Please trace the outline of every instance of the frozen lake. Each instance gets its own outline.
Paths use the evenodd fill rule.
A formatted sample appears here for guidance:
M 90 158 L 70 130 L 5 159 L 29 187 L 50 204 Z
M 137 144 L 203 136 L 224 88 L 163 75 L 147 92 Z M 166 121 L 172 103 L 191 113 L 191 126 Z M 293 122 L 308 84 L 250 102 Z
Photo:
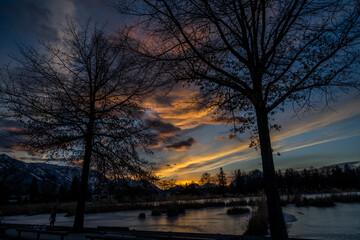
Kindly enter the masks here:
M 296 216 L 297 221 L 288 224 L 289 228 L 289 234 L 294 237 L 298 237 L 333 240 L 360 240 L 360 203 L 336 203 L 336 207 L 327 207 L 323 208 L 315 207 L 302 207 L 288 206 L 283 208 L 284 212 Z
M 216 208 L 211 208 L 192 210 L 186 210 L 186 213 L 178 216 L 179 217 L 167 217 L 166 215 L 158 216 L 151 216 L 151 211 L 142 210 L 114 212 L 107 213 L 87 214 L 85 216 L 85 227 L 110 226 L 119 226 L 128 227 L 131 229 L 142 230 L 165 231 L 187 232 L 241 234 L 245 231 L 248 221 L 249 215 L 230 216 L 226 214 L 226 208 L 222 207 L 218 207 Z M 10 216 L 4 218 L 4 222 L 9 223 L 40 224 L 48 224 L 49 214 L 41 214 L 43 215 L 25 216 Z M 57 214 L 56 225 L 72 226 L 74 217 L 65 217 L 64 214 Z M 143 211 L 146 215 L 146 219 L 138 219 L 138 214 Z
M 140 210 L 134 211 L 127 211 L 106 213 L 90 214 L 85 215 L 85 227 L 108 226 L 118 226 L 129 227 L 129 229 L 163 231 L 187 232 L 234 234 L 240 235 L 244 233 L 250 215 L 226 215 L 227 208 L 221 207 L 203 209 L 187 210 L 185 214 L 175 217 L 170 218 L 165 215 L 159 216 L 151 216 L 151 211 L 144 211 Z M 360 203 L 339 203 L 334 207 L 319 208 L 315 207 L 302 207 L 288 206 L 283 208 L 284 213 L 295 216 L 297 220 L 288 224 L 289 230 L 289 235 L 293 237 L 299 237 L 335 240 L 351 240 L 360 239 Z M 4 222 L 9 223 L 36 224 L 48 224 L 49 214 L 29 216 L 9 216 L 4 218 Z M 56 225 L 72 226 L 74 217 L 65 217 L 63 213 L 57 215 Z M 145 219 L 136 218 L 141 211 L 147 214 Z

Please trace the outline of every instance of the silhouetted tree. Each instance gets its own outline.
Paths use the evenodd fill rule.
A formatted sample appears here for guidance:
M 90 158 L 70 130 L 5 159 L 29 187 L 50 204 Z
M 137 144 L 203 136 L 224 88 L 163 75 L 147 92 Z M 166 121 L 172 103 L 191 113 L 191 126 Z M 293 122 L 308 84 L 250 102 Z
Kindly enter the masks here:
M 220 185 L 220 190 L 223 195 L 225 194 L 227 183 L 227 178 L 225 173 L 222 168 L 223 167 L 220 167 L 219 172 L 217 175 L 218 183 L 219 187 Z
M 304 179 L 303 182 L 304 190 L 303 192 L 309 191 L 311 188 L 311 177 L 309 171 L 306 169 L 304 169 L 302 175 Z
M 16 161 L 10 160 L 10 161 L 0 167 L 0 188 L 1 192 L 0 197 L 0 201 L 2 201 L 6 202 L 9 200 L 10 196 L 17 196 L 18 199 L 20 199 L 20 195 L 23 195 L 24 193 L 28 193 L 28 189 L 24 189 L 22 184 L 24 179 L 22 174 L 17 174 L 19 166 Z
M 144 115 L 144 110 L 140 105 L 144 96 L 153 90 L 156 82 L 148 77 L 145 70 L 138 67 L 144 62 L 130 53 L 125 46 L 126 37 L 123 33 L 121 38 L 107 35 L 101 27 L 88 21 L 85 25 L 78 26 L 70 20 L 63 33 L 64 37 L 60 46 L 41 42 L 41 50 L 26 46 L 19 46 L 21 56 L 15 59 L 16 67 L 8 70 L 8 79 L 2 84 L 9 115 L 22 122 L 24 127 L 22 131 L 16 134 L 27 136 L 24 145 L 44 153 L 82 162 L 82 171 L 75 218 L 74 223 L 74 231 L 83 232 L 84 212 L 88 186 L 89 171 L 91 166 L 97 169 L 100 173 L 120 177 L 153 177 L 149 163 L 138 155 L 138 151 L 150 152 L 147 147 L 152 138 L 141 120 Z
M 223 187 L 224 186 L 228 185 L 227 184 L 227 180 L 226 175 L 222 168 L 223 167 L 220 167 L 219 172 L 217 176 L 218 180 L 218 184 Z
M 0 203 L 7 203 L 9 197 L 11 192 L 9 188 L 9 184 L 8 179 L 9 175 L 11 175 L 11 172 L 7 169 L 4 167 L 2 168 L 0 168 L 0 193 L 1 191 L 0 199 Z
M 71 183 L 70 190 L 71 196 L 71 200 L 76 200 L 77 198 L 80 186 L 80 182 L 78 177 L 76 176 L 75 175 Z
M 58 187 L 56 183 L 56 176 L 52 175 L 51 175 L 47 177 L 47 178 L 43 180 L 40 186 L 41 199 L 44 201 L 48 202 L 57 201 L 58 199 L 57 200 Z
M 168 190 L 176 186 L 176 179 L 174 178 L 169 178 L 171 179 L 167 179 L 159 180 L 157 183 L 158 187 L 163 190 Z
M 232 172 L 235 185 L 235 192 L 242 193 L 244 193 L 244 175 L 243 177 L 244 173 L 239 169 L 236 170 Z
M 272 0 L 246 1 L 224 0 L 213 1 L 203 0 L 166 1 L 160 0 L 121 0 L 116 7 L 120 12 L 139 17 L 142 29 L 143 48 L 139 55 L 147 55 L 162 66 L 164 76 L 179 82 L 198 85 L 202 94 L 200 98 L 206 106 L 212 107 L 216 106 L 221 120 L 234 123 L 234 130 L 240 132 L 252 127 L 254 131 L 252 145 L 260 144 L 266 196 L 268 205 L 271 239 L 282 240 L 288 237 L 280 203 L 275 174 L 270 136 L 270 129 L 279 127 L 275 124 L 271 124 L 271 116 L 286 103 L 291 102 L 301 108 L 311 107 L 310 102 L 323 94 L 328 101 L 335 88 L 359 87 L 359 81 L 355 80 L 351 74 L 358 60 L 360 31 L 359 26 L 359 2 L 355 0 L 312 0 Z
M 335 184 L 336 182 L 336 187 L 341 188 L 343 185 L 343 176 L 341 168 L 338 166 L 334 166 L 336 167 L 332 169 L 332 176 L 334 179 Z M 321 178 L 319 177 L 319 185 L 321 184 L 321 180 L 320 180 Z
M 360 189 L 360 166 L 358 167 L 354 170 L 355 180 L 356 178 L 356 184 L 355 184 L 357 189 Z
M 61 201 L 66 201 L 70 200 L 70 191 L 63 185 L 61 185 L 58 192 L 58 199 Z
M 10 197 L 10 192 L 8 187 L 6 183 L 2 181 L 0 181 L 0 192 L 2 193 L 0 197 L 0 203 L 3 204 L 7 202 L 8 200 L 9 195 Z
M 205 172 L 205 173 L 202 174 L 200 179 L 199 182 L 201 185 L 207 184 L 208 183 L 212 183 L 212 177 L 210 173 Z
M 37 200 L 37 199 L 39 192 L 37 181 L 37 180 L 34 176 L 32 180 L 32 181 L 29 187 L 28 193 L 29 195 L 29 199 L 30 201 L 34 201 Z

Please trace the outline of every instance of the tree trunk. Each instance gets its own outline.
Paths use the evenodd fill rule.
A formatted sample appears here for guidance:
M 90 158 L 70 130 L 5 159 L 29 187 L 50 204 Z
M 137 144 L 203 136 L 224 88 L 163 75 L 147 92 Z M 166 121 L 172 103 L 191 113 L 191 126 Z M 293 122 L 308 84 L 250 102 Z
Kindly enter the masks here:
M 283 216 L 277 184 L 274 165 L 271 144 L 269 127 L 267 114 L 264 108 L 258 107 L 256 110 L 258 131 L 260 142 L 264 179 L 265 195 L 266 193 L 268 211 L 270 228 L 270 234 L 272 240 L 284 240 L 288 239 L 287 231 L 285 223 Z
M 92 126 L 90 127 L 89 127 L 85 145 L 85 149 L 84 160 L 82 170 L 80 187 L 77 198 L 77 204 L 75 218 L 73 227 L 73 231 L 78 233 L 82 233 L 84 230 L 83 226 L 84 224 L 84 219 L 85 207 L 87 195 L 88 185 L 88 181 L 90 165 L 92 152 L 93 132 L 93 129 L 92 124 L 88 124 Z

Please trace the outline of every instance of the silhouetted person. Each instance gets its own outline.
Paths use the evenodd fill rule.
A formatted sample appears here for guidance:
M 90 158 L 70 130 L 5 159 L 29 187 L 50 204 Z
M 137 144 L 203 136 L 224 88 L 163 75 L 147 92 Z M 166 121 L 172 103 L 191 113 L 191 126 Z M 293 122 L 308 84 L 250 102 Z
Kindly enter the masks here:
M 50 227 L 54 227 L 54 225 L 56 218 L 56 207 L 53 207 L 51 211 L 50 217 L 49 219 L 50 223 Z

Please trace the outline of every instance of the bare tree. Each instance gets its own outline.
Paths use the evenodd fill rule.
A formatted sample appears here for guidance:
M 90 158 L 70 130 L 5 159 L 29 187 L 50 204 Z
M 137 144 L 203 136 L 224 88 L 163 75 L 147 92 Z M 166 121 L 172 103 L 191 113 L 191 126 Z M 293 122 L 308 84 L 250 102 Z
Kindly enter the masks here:
M 83 232 L 84 215 L 88 184 L 89 169 L 93 167 L 102 173 L 114 177 L 153 177 L 151 164 L 139 155 L 139 150 L 149 153 L 148 144 L 152 136 L 147 133 L 147 129 L 141 121 L 144 115 L 144 110 L 141 106 L 142 98 L 156 87 L 156 81 L 147 78 L 146 71 L 139 67 L 143 62 L 129 53 L 124 43 L 125 39 L 108 35 L 104 32 L 104 28 L 89 22 L 83 25 L 69 21 L 64 31 L 63 44 L 59 46 L 43 43 L 40 50 L 26 46 L 19 46 L 21 57 L 15 59 L 17 65 L 13 68 L 8 68 L 8 78 L 3 84 L 5 100 L 8 108 L 8 114 L 23 123 L 23 130 L 17 133 L 25 137 L 25 146 L 49 155 L 75 161 L 82 162 L 82 172 L 75 219 L 74 224 L 74 231 Z
M 157 183 L 158 187 L 163 190 L 168 190 L 176 186 L 176 178 L 169 178 L 171 179 L 167 179 L 159 180 Z
M 201 185 L 206 185 L 204 184 L 212 183 L 213 178 L 212 177 L 210 173 L 205 172 L 205 173 L 202 174 L 200 179 L 199 182 Z
M 139 18 L 139 28 L 143 27 L 143 34 L 147 34 L 141 54 L 147 55 L 169 69 L 166 76 L 176 81 L 198 85 L 202 94 L 201 98 L 206 106 L 216 106 L 221 119 L 234 123 L 234 130 L 239 132 L 249 129 L 253 129 L 252 145 L 260 144 L 270 225 L 271 239 L 288 239 L 277 188 L 270 137 L 270 129 L 279 127 L 272 122 L 270 116 L 289 102 L 302 109 L 311 107 L 311 101 L 322 96 L 326 101 L 330 100 L 339 89 L 359 88 L 359 81 L 354 80 L 354 65 L 358 62 L 360 33 L 359 24 L 359 3 L 355 0 L 246 0 L 242 1 L 236 0 L 147 0 L 139 1 L 124 0 L 117 3 L 116 7 L 119 11 Z

